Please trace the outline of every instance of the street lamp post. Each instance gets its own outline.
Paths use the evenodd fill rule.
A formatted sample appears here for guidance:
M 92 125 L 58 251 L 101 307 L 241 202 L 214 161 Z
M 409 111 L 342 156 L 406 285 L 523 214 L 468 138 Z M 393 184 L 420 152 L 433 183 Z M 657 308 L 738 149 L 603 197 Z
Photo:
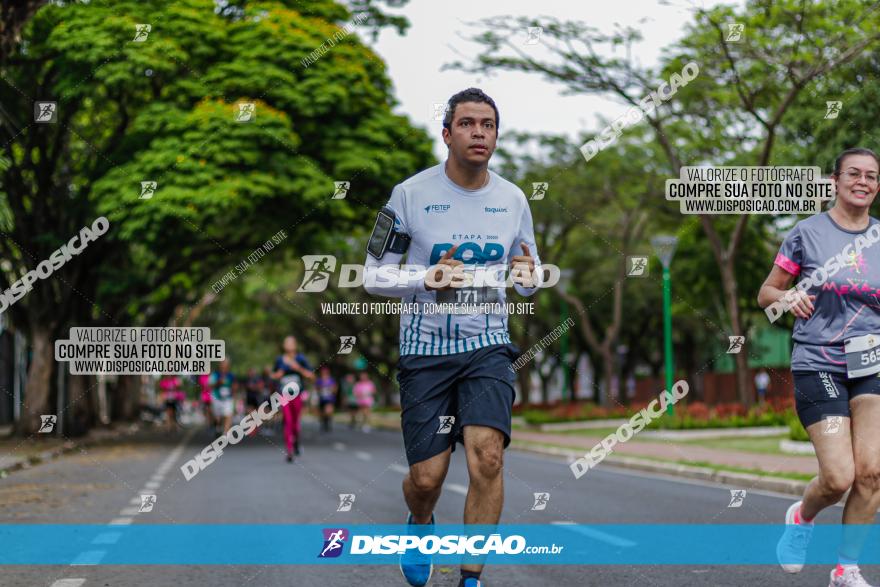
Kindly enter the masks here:
M 667 415 L 673 415 L 672 391 L 674 364 L 672 346 L 671 305 L 671 288 L 670 265 L 677 243 L 677 238 L 673 236 L 659 235 L 651 239 L 652 245 L 662 264 L 664 327 L 665 376 L 667 399 Z

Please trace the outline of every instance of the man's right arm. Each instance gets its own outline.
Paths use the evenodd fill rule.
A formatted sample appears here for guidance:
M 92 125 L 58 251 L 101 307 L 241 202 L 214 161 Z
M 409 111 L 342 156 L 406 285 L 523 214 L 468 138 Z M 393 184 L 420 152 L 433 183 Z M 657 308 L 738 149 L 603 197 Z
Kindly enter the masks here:
M 368 253 L 364 268 L 364 286 L 366 291 L 371 294 L 399 298 L 405 298 L 425 291 L 425 276 L 428 268 L 414 265 L 399 266 L 406 253 L 395 253 L 387 250 L 379 260 Z M 405 193 L 401 185 L 396 185 L 387 206 L 394 211 L 396 219 L 393 227 L 396 231 L 413 237 L 407 222 L 406 211 Z
M 425 277 L 427 270 L 423 266 L 399 265 L 404 255 L 387 252 L 380 261 L 369 255 L 365 264 L 364 275 L 364 287 L 368 293 L 388 297 L 403 298 L 426 291 L 425 286 Z

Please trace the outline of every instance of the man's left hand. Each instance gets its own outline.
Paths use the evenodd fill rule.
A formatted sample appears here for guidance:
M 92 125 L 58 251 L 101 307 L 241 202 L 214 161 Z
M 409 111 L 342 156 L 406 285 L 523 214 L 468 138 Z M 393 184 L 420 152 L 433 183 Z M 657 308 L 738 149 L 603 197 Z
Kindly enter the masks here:
M 537 284 L 537 276 L 535 272 L 535 263 L 528 247 L 525 243 L 521 243 L 523 254 L 514 256 L 511 260 L 510 264 L 512 281 L 521 285 L 526 288 L 534 288 Z

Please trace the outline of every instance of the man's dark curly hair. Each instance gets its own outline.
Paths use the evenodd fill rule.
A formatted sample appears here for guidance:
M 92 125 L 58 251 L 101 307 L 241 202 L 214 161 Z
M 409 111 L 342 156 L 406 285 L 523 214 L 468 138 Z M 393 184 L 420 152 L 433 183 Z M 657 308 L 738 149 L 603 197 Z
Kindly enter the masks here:
M 443 127 L 451 131 L 451 125 L 457 105 L 464 102 L 470 102 L 487 103 L 492 107 L 495 113 L 495 119 L 496 133 L 500 126 L 500 118 L 497 107 L 493 99 L 487 95 L 480 89 L 472 87 L 459 92 L 454 95 L 449 99 L 447 111 L 443 120 Z

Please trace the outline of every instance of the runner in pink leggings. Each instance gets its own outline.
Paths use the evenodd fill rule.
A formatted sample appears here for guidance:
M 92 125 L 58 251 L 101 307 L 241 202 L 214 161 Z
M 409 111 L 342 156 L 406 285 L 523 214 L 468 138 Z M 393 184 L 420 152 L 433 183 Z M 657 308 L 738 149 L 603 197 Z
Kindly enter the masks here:
M 287 462 L 293 462 L 293 454 L 300 455 L 300 421 L 303 402 L 304 384 L 304 379 L 315 380 L 315 375 L 308 361 L 304 355 L 297 352 L 297 342 L 294 336 L 287 336 L 284 340 L 282 346 L 282 354 L 276 360 L 272 377 L 279 380 L 282 388 L 292 382 L 299 384 L 300 392 L 295 399 L 285 405 L 283 409 L 284 421 L 284 434 L 287 451 Z

